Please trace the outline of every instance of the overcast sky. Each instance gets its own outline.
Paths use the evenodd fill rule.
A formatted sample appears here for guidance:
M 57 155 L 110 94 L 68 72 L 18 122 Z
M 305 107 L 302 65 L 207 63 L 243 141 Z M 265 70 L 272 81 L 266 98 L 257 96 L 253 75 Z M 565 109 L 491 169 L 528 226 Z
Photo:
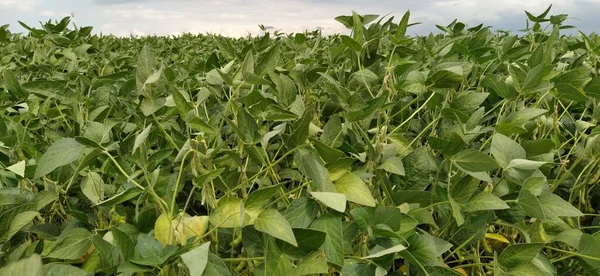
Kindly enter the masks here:
M 39 26 L 38 22 L 50 19 L 59 19 L 73 13 L 75 23 L 79 26 L 93 25 L 95 32 L 109 33 L 121 36 L 132 34 L 137 35 L 159 35 L 178 34 L 186 32 L 199 33 L 211 32 L 231 36 L 242 36 L 249 33 L 256 34 L 260 32 L 258 23 L 286 32 L 296 32 L 320 28 L 326 33 L 345 32 L 345 28 L 333 18 L 339 15 L 349 15 L 353 9 L 360 14 L 394 15 L 397 23 L 406 10 L 411 10 L 411 22 L 419 21 L 424 24 L 409 28 L 409 34 L 426 34 L 435 30 L 435 24 L 446 25 L 456 18 L 470 26 L 474 26 L 480 23 L 499 29 L 517 31 L 525 26 L 525 9 L 537 15 L 542 12 L 550 3 L 554 4 L 550 14 L 566 13 L 571 17 L 566 23 L 577 26 L 579 30 L 587 33 L 600 31 L 600 0 L 558 0 L 554 1 L 538 0 L 427 0 L 412 1 L 392 0 L 201 0 L 194 1 L 190 0 L 169 1 L 165 0 L 0 0 L 0 25 L 10 24 L 13 31 L 23 32 L 17 21 L 22 21 L 32 26 Z

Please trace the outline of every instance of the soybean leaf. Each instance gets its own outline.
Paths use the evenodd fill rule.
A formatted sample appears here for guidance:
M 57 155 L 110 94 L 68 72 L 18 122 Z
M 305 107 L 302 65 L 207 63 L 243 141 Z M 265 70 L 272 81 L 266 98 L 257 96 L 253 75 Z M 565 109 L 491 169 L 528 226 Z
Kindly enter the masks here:
M 254 226 L 256 230 L 266 233 L 276 238 L 280 239 L 289 243 L 295 246 L 299 246 L 295 238 L 294 234 L 290 225 L 284 217 L 276 210 L 272 209 L 268 209 L 261 212 L 256 219 Z
M 33 178 L 38 178 L 52 172 L 57 168 L 75 161 L 84 153 L 85 146 L 76 141 L 74 138 L 63 138 L 52 144 L 40 159 Z
M 181 255 L 184 264 L 186 265 L 190 272 L 190 276 L 201 276 L 204 272 L 208 263 L 208 259 L 209 253 L 210 242 L 207 242 L 202 245 L 196 248 Z

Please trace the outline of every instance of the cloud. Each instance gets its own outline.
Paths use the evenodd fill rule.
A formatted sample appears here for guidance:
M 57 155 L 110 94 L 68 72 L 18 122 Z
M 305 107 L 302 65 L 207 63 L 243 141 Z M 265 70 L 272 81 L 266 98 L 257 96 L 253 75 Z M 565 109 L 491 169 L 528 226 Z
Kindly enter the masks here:
M 595 14 L 600 8 L 600 0 L 532 0 L 528 1 L 514 0 L 423 0 L 417 1 L 373 0 L 205 0 L 201 1 L 181 0 L 0 0 L 0 23 L 11 23 L 14 27 L 17 19 L 34 25 L 37 21 L 74 12 L 79 26 L 87 25 L 96 26 L 95 31 L 126 36 L 130 34 L 161 35 L 181 34 L 186 32 L 199 33 L 216 33 L 232 36 L 240 36 L 263 33 L 258 26 L 262 25 L 286 32 L 300 32 L 307 30 L 322 29 L 325 34 L 341 32 L 348 33 L 347 29 L 333 18 L 339 15 L 350 15 L 353 10 L 361 14 L 375 14 L 393 16 L 396 23 L 407 10 L 411 10 L 411 22 L 422 22 L 423 24 L 411 27 L 408 34 L 427 34 L 432 31 L 437 32 L 435 24 L 446 25 L 455 19 L 473 26 L 481 23 L 495 28 L 516 31 L 525 27 L 525 9 L 539 15 L 552 1 L 553 7 L 551 14 L 566 13 L 579 20 L 568 20 L 567 23 L 575 25 L 584 32 L 596 31 L 600 23 L 600 18 Z M 42 9 L 42 7 L 52 7 L 52 10 Z
M 9 11 L 7 10 L 13 9 L 19 11 L 29 11 L 33 9 L 36 5 L 37 1 L 33 0 L 0 0 L 0 14 L 4 11 Z

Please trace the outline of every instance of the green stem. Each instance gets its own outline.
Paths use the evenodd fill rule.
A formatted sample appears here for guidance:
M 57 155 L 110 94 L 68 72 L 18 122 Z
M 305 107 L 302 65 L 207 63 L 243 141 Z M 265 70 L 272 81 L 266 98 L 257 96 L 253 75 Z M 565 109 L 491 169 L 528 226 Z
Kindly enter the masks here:
M 183 172 L 184 163 L 186 159 L 186 157 L 191 153 L 195 151 L 193 150 L 188 150 L 184 155 L 181 161 L 178 174 L 173 192 L 171 201 L 170 210 L 169 210 L 171 214 L 175 211 L 175 207 L 177 194 L 181 180 L 181 179 Z
M 157 117 L 153 114 L 152 115 L 153 119 L 155 123 L 159 129 L 165 136 L 165 137 L 179 153 L 180 149 L 169 134 L 166 131 L 162 126 Z

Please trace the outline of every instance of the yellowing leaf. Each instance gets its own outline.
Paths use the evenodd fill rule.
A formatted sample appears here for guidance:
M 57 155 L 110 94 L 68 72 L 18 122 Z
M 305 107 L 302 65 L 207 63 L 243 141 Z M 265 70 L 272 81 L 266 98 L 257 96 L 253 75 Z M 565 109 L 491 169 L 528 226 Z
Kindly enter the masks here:
M 494 233 L 486 233 L 485 236 L 486 240 L 487 239 L 493 240 L 505 243 L 510 244 L 510 241 L 504 236 L 500 234 Z

